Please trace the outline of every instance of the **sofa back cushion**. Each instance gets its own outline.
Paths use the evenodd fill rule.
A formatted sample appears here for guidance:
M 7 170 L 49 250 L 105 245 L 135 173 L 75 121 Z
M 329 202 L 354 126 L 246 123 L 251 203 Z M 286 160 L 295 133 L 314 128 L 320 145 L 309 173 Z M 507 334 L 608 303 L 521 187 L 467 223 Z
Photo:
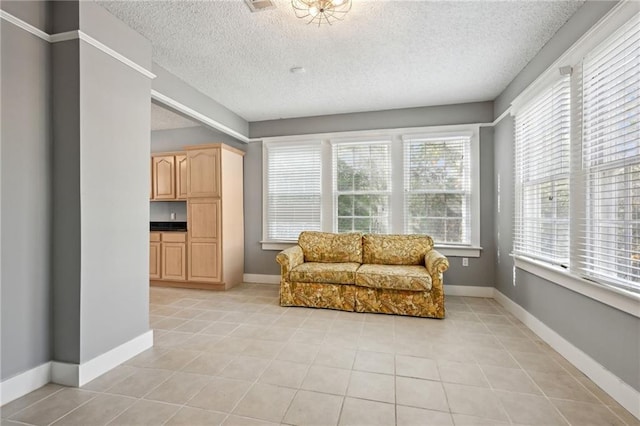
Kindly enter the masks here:
M 389 235 L 367 234 L 363 236 L 363 264 L 409 265 L 424 265 L 425 254 L 433 249 L 433 241 L 431 237 L 424 235 Z
M 299 236 L 298 243 L 303 250 L 305 262 L 351 262 L 362 263 L 362 233 L 346 233 L 340 234 L 311 231 L 304 231 Z

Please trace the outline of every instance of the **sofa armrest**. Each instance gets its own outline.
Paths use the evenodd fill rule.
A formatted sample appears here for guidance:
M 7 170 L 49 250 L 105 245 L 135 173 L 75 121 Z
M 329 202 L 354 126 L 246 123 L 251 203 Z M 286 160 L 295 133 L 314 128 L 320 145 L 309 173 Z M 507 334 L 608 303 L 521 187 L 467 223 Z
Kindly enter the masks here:
M 304 256 L 302 248 L 298 245 L 296 245 L 280 252 L 276 257 L 276 261 L 281 265 L 281 277 L 284 279 L 288 279 L 288 275 L 291 270 L 300 264 L 304 263 Z
M 449 268 L 449 262 L 447 258 L 436 250 L 430 250 L 425 257 L 425 266 L 428 272 L 433 278 L 437 277 L 437 278 L 441 279 L 441 275 Z

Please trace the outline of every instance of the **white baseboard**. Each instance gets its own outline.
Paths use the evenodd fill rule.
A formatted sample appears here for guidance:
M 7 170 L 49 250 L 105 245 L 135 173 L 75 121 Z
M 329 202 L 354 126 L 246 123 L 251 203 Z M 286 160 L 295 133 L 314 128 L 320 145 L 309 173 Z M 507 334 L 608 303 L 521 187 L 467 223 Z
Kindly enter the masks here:
M 586 375 L 596 384 L 636 417 L 640 420 L 640 392 L 629 385 L 584 352 L 565 339 L 530 313 L 496 289 L 493 289 L 495 300 L 522 322 L 543 340 L 564 357 L 572 364 Z
M 51 368 L 51 381 L 66 386 L 80 387 L 121 364 L 126 361 L 153 346 L 153 330 L 149 330 L 141 335 L 117 347 L 82 364 L 77 364 L 65 363 L 53 361 Z
M 493 298 L 494 294 L 494 287 L 470 286 L 449 285 L 445 284 L 444 289 L 445 296 L 459 296 L 472 297 Z
M 78 387 L 79 379 L 79 364 L 59 362 L 57 361 L 51 361 L 51 382 L 65 386 Z
M 255 274 L 246 274 L 246 272 L 243 276 L 243 281 L 249 283 L 277 284 L 281 283 L 280 282 L 280 275 Z
M 51 362 L 47 362 L 39 366 L 19 374 L 0 382 L 0 406 L 4 405 L 43 386 L 50 382 L 51 376 Z

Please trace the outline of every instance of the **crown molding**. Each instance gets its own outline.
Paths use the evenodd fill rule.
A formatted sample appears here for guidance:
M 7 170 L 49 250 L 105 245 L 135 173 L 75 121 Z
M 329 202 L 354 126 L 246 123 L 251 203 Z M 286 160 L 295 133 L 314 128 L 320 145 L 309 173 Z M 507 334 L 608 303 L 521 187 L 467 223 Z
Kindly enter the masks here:
M 7 21 L 51 44 L 61 42 L 72 40 L 79 39 L 89 44 L 108 55 L 138 72 L 151 79 L 157 78 L 155 74 L 145 68 L 80 30 L 77 30 L 54 34 L 49 34 L 22 20 L 0 9 L 0 19 Z

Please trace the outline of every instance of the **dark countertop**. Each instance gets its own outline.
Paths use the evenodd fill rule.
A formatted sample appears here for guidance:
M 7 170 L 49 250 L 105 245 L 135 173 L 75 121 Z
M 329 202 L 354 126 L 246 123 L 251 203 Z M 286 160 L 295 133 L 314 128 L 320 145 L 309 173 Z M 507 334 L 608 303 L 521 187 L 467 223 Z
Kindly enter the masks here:
M 154 222 L 150 222 L 150 231 L 163 232 L 187 232 L 187 222 L 171 221 L 164 222 L 156 221 Z

